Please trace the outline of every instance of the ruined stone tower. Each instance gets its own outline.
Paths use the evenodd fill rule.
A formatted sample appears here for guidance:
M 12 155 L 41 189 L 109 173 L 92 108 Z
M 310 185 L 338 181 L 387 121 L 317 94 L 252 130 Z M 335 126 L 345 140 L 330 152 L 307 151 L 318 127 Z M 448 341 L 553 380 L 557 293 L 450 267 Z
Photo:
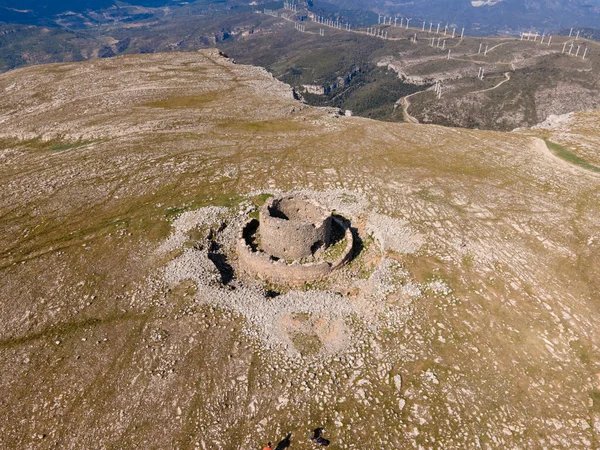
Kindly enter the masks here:
M 315 254 L 319 249 L 327 247 L 330 243 L 332 222 L 332 216 L 330 212 L 314 201 L 293 197 L 275 198 L 265 203 L 260 209 L 259 215 L 260 225 L 260 236 L 263 250 L 271 255 L 284 260 L 299 260 Z
M 237 246 L 238 268 L 242 273 L 275 283 L 295 285 L 324 278 L 350 260 L 352 256 L 354 241 L 350 226 L 332 215 L 331 211 L 312 200 L 298 197 L 285 196 L 278 198 L 272 198 L 259 209 L 259 220 L 249 219 L 243 226 L 239 233 Z M 329 256 L 325 250 L 336 241 L 343 246 L 339 252 Z

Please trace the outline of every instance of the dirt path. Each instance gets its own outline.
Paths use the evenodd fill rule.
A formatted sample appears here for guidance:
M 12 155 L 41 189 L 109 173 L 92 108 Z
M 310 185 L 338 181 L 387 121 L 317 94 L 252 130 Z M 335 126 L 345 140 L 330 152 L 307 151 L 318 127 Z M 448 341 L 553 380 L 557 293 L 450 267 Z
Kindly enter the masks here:
M 470 92 L 469 94 L 483 93 L 486 92 L 494 90 L 501 86 L 503 84 L 510 80 L 510 72 L 506 72 L 504 73 L 505 79 L 496 85 L 490 88 L 482 90 Z
M 498 47 L 506 44 L 510 42 L 503 42 L 501 43 L 500 43 L 488 49 L 488 53 L 492 51 L 493 50 Z
M 409 111 L 408 110 L 411 105 L 410 102 L 409 98 L 414 95 L 419 94 L 426 91 L 420 91 L 418 92 L 417 92 L 401 98 L 399 102 L 403 109 L 405 119 L 408 123 L 419 124 L 419 121 L 414 116 L 410 115 Z

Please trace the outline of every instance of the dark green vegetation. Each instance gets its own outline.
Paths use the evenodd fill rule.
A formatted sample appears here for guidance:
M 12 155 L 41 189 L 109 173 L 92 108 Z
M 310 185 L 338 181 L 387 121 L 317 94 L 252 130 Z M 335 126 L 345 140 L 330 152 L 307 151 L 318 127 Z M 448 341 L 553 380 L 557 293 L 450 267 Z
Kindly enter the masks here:
M 259 36 L 241 41 L 224 42 L 222 49 L 239 62 L 264 66 L 279 79 L 295 88 L 309 104 L 319 106 L 333 106 L 360 116 L 389 121 L 401 121 L 403 117 L 401 109 L 396 108 L 395 104 L 402 97 L 415 92 L 421 88 L 402 81 L 395 72 L 376 66 L 373 62 L 374 58 L 392 52 L 397 43 L 357 34 L 327 29 L 327 39 L 323 40 L 319 35 L 291 31 L 286 27 L 277 31 L 277 39 L 270 36 Z M 325 95 L 304 93 L 303 85 L 315 85 L 324 87 Z
M 548 139 L 545 139 L 546 144 L 549 149 L 558 156 L 566 161 L 570 163 L 575 164 L 585 169 L 595 172 L 600 172 L 600 168 L 591 164 L 585 160 L 579 157 L 562 146 L 552 142 Z
M 320 106 L 333 106 L 345 110 L 351 110 L 353 114 L 374 119 L 392 121 L 404 121 L 402 109 L 397 107 L 396 102 L 400 98 L 418 91 L 421 87 L 402 82 L 395 72 L 383 68 L 367 65 L 357 72 L 347 84 L 330 90 L 325 95 L 303 94 L 303 96 L 310 104 Z
M 61 28 L 43 28 L 30 26 L 12 25 L 0 26 L 0 71 L 5 71 L 32 64 L 46 63 L 58 61 L 81 61 L 91 56 L 90 51 L 96 43 L 95 39 L 88 34 Z
M 594 389 L 591 394 L 592 402 L 593 400 L 593 405 L 594 409 L 598 412 L 600 412 L 600 389 Z

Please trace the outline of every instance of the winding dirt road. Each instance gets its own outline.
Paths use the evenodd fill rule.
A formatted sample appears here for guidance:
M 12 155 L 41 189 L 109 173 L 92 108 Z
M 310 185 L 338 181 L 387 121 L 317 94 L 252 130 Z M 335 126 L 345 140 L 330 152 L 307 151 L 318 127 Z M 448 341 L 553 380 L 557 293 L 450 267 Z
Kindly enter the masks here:
M 410 114 L 408 110 L 411 104 L 409 98 L 413 96 L 421 93 L 425 91 L 419 91 L 414 93 L 407 96 L 401 98 L 399 102 L 403 109 L 404 115 L 404 117 L 407 123 L 419 124 L 419 123 L 418 119 L 417 119 L 411 115 Z
M 511 79 L 510 76 L 510 72 L 504 72 L 505 80 L 501 81 L 500 83 L 490 88 L 482 90 L 470 92 L 469 94 L 483 93 L 486 92 L 491 91 L 496 89 Z

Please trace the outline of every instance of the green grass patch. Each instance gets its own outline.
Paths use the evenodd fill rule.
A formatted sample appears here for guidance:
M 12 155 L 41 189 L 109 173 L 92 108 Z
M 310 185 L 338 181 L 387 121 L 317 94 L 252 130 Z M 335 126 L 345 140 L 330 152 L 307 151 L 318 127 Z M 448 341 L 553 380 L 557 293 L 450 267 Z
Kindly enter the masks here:
M 71 71 L 72 69 L 73 68 L 65 64 L 52 64 L 45 67 L 44 66 L 44 71 L 51 74 L 58 74 L 62 75 Z
M 276 294 L 278 295 L 287 293 L 292 289 L 288 286 L 282 285 L 268 281 L 264 281 L 263 284 L 263 290 L 271 295 Z
M 348 243 L 347 239 L 344 237 L 336 242 L 325 250 L 323 257 L 323 259 L 327 260 L 332 262 L 337 260 L 344 252 Z
M 594 411 L 600 413 L 600 390 L 596 389 L 594 389 L 590 395 L 593 402 L 593 407 Z
M 193 200 L 184 205 L 176 207 L 168 207 L 165 211 L 165 218 L 170 221 L 174 220 L 184 212 L 193 210 L 208 206 L 214 206 L 231 207 L 239 204 L 244 198 L 239 195 L 222 194 L 220 195 L 203 196 Z
M 266 202 L 269 199 L 273 197 L 273 194 L 263 193 L 251 198 L 250 199 L 252 203 L 257 207 L 254 211 L 250 212 L 249 216 L 250 218 L 259 219 L 259 208 L 263 206 Z
M 577 355 L 580 360 L 583 364 L 589 364 L 591 360 L 590 355 L 588 350 L 580 340 L 576 340 L 569 343 L 571 348 Z
M 297 313 L 293 313 L 292 316 L 293 320 L 295 320 L 301 322 L 308 322 L 310 319 L 310 314 L 301 312 Z
M 331 290 L 331 282 L 327 279 L 323 279 L 321 280 L 317 280 L 310 282 L 306 282 L 301 286 L 297 288 L 301 291 L 309 291 L 313 290 L 324 291 Z
M 6 149 L 19 146 L 21 143 L 18 139 L 14 138 L 0 138 L 0 149 Z
M 557 144 L 552 142 L 546 137 L 544 140 L 548 148 L 555 154 L 562 159 L 570 163 L 591 171 L 595 172 L 600 173 L 600 168 L 591 164 L 585 160 L 576 155 L 565 148 Z
M 275 197 L 271 194 L 267 193 L 263 193 L 251 198 L 251 201 L 258 207 L 259 207 L 265 204 L 267 200 L 273 197 Z
M 320 340 L 317 336 L 313 334 L 301 333 L 297 333 L 291 336 L 291 340 L 298 351 L 305 355 L 313 355 L 319 352 L 322 348 L 322 344 Z

